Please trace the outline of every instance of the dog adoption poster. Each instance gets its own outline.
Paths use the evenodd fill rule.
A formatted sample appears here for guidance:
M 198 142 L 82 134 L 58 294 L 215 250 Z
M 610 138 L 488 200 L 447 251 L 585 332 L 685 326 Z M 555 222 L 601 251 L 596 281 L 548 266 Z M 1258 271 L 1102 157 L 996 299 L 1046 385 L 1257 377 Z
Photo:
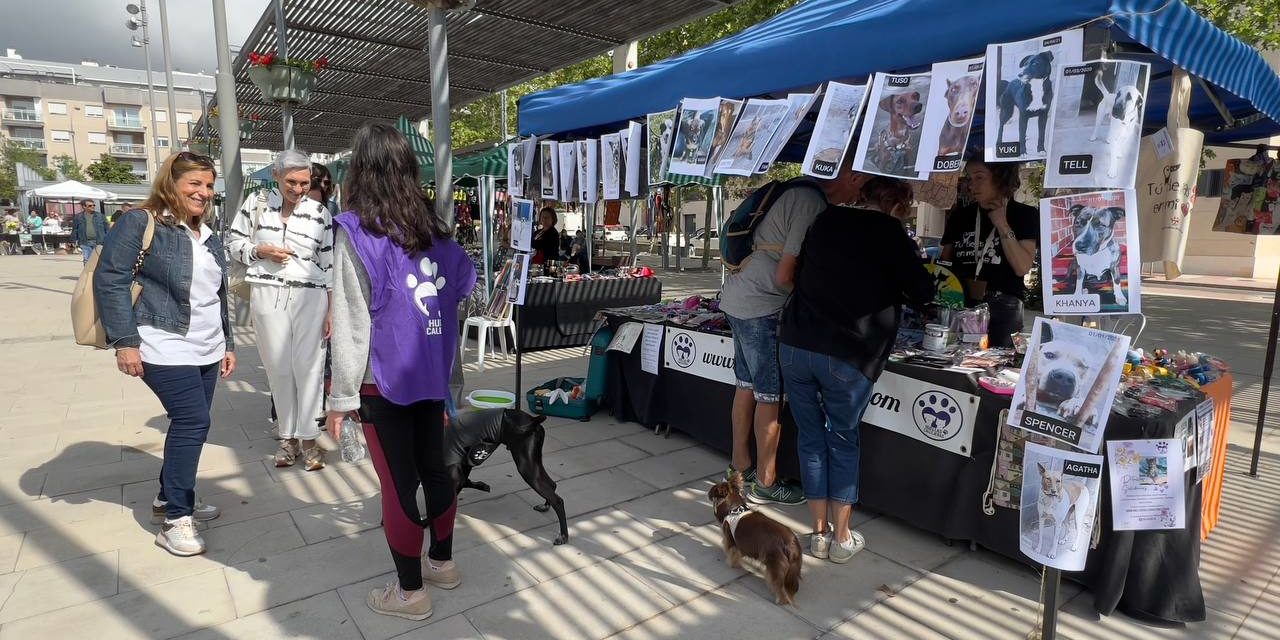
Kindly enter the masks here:
M 1063 65 L 1057 75 L 1057 97 L 1043 185 L 1048 188 L 1133 188 L 1136 179 L 1149 74 L 1149 64 L 1129 61 L 1095 61 L 1076 65 Z
M 558 159 L 559 165 L 558 172 L 559 182 L 558 187 L 559 195 L 557 200 L 564 203 L 577 202 L 576 178 L 576 155 L 577 145 L 570 142 L 558 144 Z
M 869 173 L 916 180 L 928 180 L 928 173 L 916 171 L 916 162 L 920 152 L 921 130 L 924 120 L 924 108 L 930 96 L 931 73 L 900 75 L 877 73 L 873 78 L 866 117 L 861 131 L 853 164 L 854 170 Z
M 513 197 L 523 197 L 524 193 L 523 186 L 524 179 L 522 174 L 523 158 L 523 144 L 519 142 L 508 144 L 508 172 L 507 176 L 508 180 L 508 194 Z
M 987 72 L 984 129 L 984 155 L 987 162 L 1040 160 L 1047 157 L 1047 136 L 1055 98 L 1056 69 L 1064 65 L 1077 64 L 1083 60 L 1083 29 L 1075 29 L 1019 42 L 988 45 L 985 68 Z
M 534 218 L 535 203 L 529 199 L 511 198 L 511 225 L 510 240 L 511 246 L 514 250 L 527 252 L 532 251 L 532 236 L 535 223 Z
M 600 141 L 601 167 L 600 173 L 603 186 L 603 199 L 608 200 L 618 200 L 621 196 L 621 173 L 622 145 L 619 133 L 601 135 Z
M 703 176 L 708 178 L 713 176 L 716 165 L 726 149 L 728 141 L 744 103 L 742 100 L 735 100 L 721 99 L 718 108 L 715 127 L 709 152 L 708 161 L 704 169 Z
M 1103 456 L 1078 453 L 1027 443 L 1024 454 L 1019 536 L 1019 546 L 1022 553 L 1037 563 L 1065 571 L 1080 571 L 1084 569 L 1091 542 L 1101 484 Z
M 1091 453 L 1099 450 L 1121 376 L 1130 341 L 1128 336 L 1083 327 L 1037 317 L 1009 412 L 1009 425 L 1044 435 Z
M 1157 530 L 1185 528 L 1185 463 L 1182 440 L 1174 438 L 1142 440 L 1109 440 L 1106 444 L 1110 482 L 1113 530 Z
M 1094 192 L 1042 199 L 1040 203 L 1040 220 L 1041 238 L 1045 240 L 1041 253 L 1041 273 L 1050 275 L 1042 280 L 1045 313 L 1051 315 L 1097 315 L 1137 313 L 1141 312 L 1139 231 L 1136 193 L 1131 189 Z
M 591 204 L 597 201 L 599 194 L 598 157 L 599 139 L 586 139 L 574 143 L 578 148 L 576 155 L 577 171 L 577 180 L 578 202 Z
M 676 108 L 666 111 L 648 114 L 646 118 L 647 142 L 647 154 L 648 180 L 650 184 L 659 184 L 667 182 L 667 176 L 670 160 L 670 155 L 675 129 Z
M 826 179 L 833 178 L 839 171 L 851 140 L 854 127 L 862 110 L 867 90 L 866 86 L 845 84 L 832 81 L 827 84 L 823 101 L 801 168 L 803 174 Z
M 690 176 L 704 176 L 711 156 L 711 146 L 719 116 L 721 99 L 717 98 L 702 99 L 686 98 L 682 100 L 676 132 L 672 145 L 669 173 Z
M 820 92 L 816 92 L 811 94 L 801 93 L 788 94 L 787 100 L 788 106 L 787 112 L 779 126 L 770 139 L 760 159 L 760 164 L 755 168 L 755 173 L 764 173 L 768 171 L 798 127 L 804 120 Z
M 558 143 L 553 141 L 541 141 L 540 145 L 539 160 L 540 172 L 541 198 L 556 200 L 558 196 L 558 176 L 559 164 Z
M 933 84 L 924 113 L 924 122 L 921 130 L 919 151 L 914 168 L 920 173 L 960 171 L 981 88 L 985 58 L 976 58 L 934 64 L 931 73 Z
M 760 164 L 765 151 L 774 133 L 782 123 L 789 110 L 788 100 L 774 100 L 750 99 L 742 108 L 739 119 L 715 168 L 716 173 L 741 176 L 750 176 Z
M 632 121 L 622 133 L 622 137 L 624 144 L 624 161 L 625 173 L 623 183 L 624 190 L 630 197 L 644 197 L 647 185 L 643 181 L 643 153 L 644 137 L 642 123 Z

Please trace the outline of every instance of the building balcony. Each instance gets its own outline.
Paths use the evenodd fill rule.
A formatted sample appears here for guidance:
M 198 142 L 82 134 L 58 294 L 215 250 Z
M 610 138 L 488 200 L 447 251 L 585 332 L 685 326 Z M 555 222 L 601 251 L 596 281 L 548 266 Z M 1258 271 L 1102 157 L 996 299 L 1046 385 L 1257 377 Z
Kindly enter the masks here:
M 38 111 L 33 109 L 17 108 L 4 109 L 0 117 L 5 125 L 43 125 L 43 120 L 42 114 Z
M 141 157 L 145 157 L 147 152 L 145 145 L 128 143 L 114 143 L 110 145 L 110 153 L 114 156 Z
M 142 120 L 138 118 L 118 117 L 111 117 L 107 119 L 107 129 L 134 132 L 140 132 L 145 130 Z
M 42 152 L 46 151 L 46 145 L 45 140 L 37 138 L 26 138 L 17 137 L 9 139 L 18 146 L 27 149 Z
M 144 171 L 135 171 L 130 172 L 137 178 L 144 183 L 148 181 L 148 174 Z

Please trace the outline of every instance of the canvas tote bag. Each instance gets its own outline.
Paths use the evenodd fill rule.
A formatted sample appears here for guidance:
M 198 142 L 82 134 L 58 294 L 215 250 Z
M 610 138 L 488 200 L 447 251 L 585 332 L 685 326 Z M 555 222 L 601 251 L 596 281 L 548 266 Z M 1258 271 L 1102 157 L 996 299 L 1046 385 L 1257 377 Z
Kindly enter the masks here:
M 94 273 L 99 262 L 103 244 L 96 247 L 89 260 L 84 266 L 72 294 L 71 313 L 74 337 L 77 344 L 102 349 L 108 348 L 107 336 L 99 315 L 93 289 Z M 142 247 L 137 257 L 133 270 L 134 281 L 131 285 L 131 303 L 136 304 L 143 287 L 135 280 L 150 249 L 154 233 L 155 223 L 154 216 L 148 212 L 147 223 L 142 240 Z

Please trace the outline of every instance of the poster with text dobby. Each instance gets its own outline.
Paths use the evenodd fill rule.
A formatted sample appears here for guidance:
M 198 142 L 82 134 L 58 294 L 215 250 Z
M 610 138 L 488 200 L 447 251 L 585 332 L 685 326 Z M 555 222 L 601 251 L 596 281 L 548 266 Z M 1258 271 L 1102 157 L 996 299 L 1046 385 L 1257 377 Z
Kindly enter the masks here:
M 556 199 L 558 195 L 558 176 L 559 164 L 558 143 L 553 141 L 540 141 L 539 163 L 540 173 L 541 197 L 547 199 Z
M 1053 438 L 1090 453 L 1098 452 L 1120 379 L 1130 342 L 1129 336 L 1081 327 L 1040 317 L 1035 322 L 1009 413 L 1009 425 Z
M 837 174 L 846 154 L 855 125 L 862 110 L 867 91 L 867 86 L 845 84 L 832 81 L 827 84 L 823 101 L 802 165 L 802 174 L 827 179 L 833 178 Z
M 571 142 L 558 144 L 559 163 L 558 174 L 558 189 L 559 193 L 558 200 L 565 203 L 577 202 L 576 177 L 576 157 L 577 145 Z
M 1084 569 L 1096 520 L 1096 510 L 1100 494 L 1103 457 L 1055 449 L 1028 442 L 1024 451 L 1019 534 L 1019 548 L 1024 555 L 1038 563 L 1066 571 L 1080 571 Z
M 789 104 L 788 100 L 762 100 L 755 99 L 747 101 L 741 112 L 738 122 L 729 138 L 727 145 L 716 166 L 716 172 L 721 174 L 743 176 L 750 176 L 760 164 L 763 155 L 774 133 L 782 123 L 788 112 Z
M 1019 42 L 988 45 L 985 69 L 987 73 L 984 128 L 986 161 L 1020 161 L 1044 159 L 1047 155 L 1048 132 L 1055 98 L 1056 69 L 1082 61 L 1083 30 L 1075 29 Z
M 787 98 L 788 108 L 786 115 L 770 139 L 760 158 L 760 162 L 755 169 L 755 173 L 764 173 L 768 171 L 796 130 L 808 114 L 820 94 L 816 92 L 811 94 L 805 93 L 797 93 L 789 94 Z
M 1094 192 L 1042 199 L 1040 203 L 1040 225 L 1043 244 L 1040 251 L 1044 310 L 1048 315 L 1098 315 L 1139 313 L 1141 309 L 1140 257 L 1136 195 L 1132 189 Z
M 719 114 L 721 100 L 717 98 L 701 99 L 685 98 L 681 104 L 676 131 L 672 147 L 669 172 L 674 174 L 690 176 L 703 176 L 711 157 L 711 147 Z
M 1044 186 L 1048 188 L 1133 188 L 1137 173 L 1144 108 L 1147 97 L 1149 65 L 1131 61 L 1095 61 L 1077 65 L 1063 65 L 1057 75 L 1058 93 L 1053 119 L 1049 155 L 1045 168 Z
M 588 139 L 574 142 L 579 147 L 576 155 L 577 171 L 577 181 L 578 201 L 584 203 L 593 203 L 597 201 L 599 192 L 598 159 L 599 140 L 595 139 Z
M 897 75 L 877 73 L 873 78 L 871 91 L 867 101 L 867 116 L 864 120 L 853 165 L 855 171 L 910 179 L 927 179 L 929 174 L 916 171 L 916 163 L 920 150 L 924 108 L 929 99 L 931 74 Z
M 977 106 L 983 77 L 984 58 L 976 58 L 934 64 L 931 71 L 933 86 L 929 93 L 915 166 L 916 171 L 924 173 L 960 171 Z
M 648 183 L 653 184 L 659 184 L 667 182 L 666 178 L 670 162 L 670 156 L 675 130 L 676 109 L 661 112 L 648 114 L 646 127 L 647 133 L 647 153 Z

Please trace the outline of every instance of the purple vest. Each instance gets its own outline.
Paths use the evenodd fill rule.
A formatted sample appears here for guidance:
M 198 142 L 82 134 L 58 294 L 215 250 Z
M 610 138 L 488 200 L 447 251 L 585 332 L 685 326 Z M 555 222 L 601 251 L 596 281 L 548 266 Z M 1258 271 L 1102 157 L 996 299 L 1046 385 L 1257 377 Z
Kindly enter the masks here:
M 436 239 L 430 249 L 410 255 L 385 237 L 372 234 L 361 226 L 358 216 L 346 211 L 333 219 L 346 230 L 369 279 L 371 326 L 370 349 L 373 378 L 382 396 L 401 406 L 424 400 L 442 400 L 449 396 L 448 383 L 456 351 L 459 327 L 458 304 L 472 291 L 476 281 L 476 272 L 470 259 L 459 245 L 451 239 Z

